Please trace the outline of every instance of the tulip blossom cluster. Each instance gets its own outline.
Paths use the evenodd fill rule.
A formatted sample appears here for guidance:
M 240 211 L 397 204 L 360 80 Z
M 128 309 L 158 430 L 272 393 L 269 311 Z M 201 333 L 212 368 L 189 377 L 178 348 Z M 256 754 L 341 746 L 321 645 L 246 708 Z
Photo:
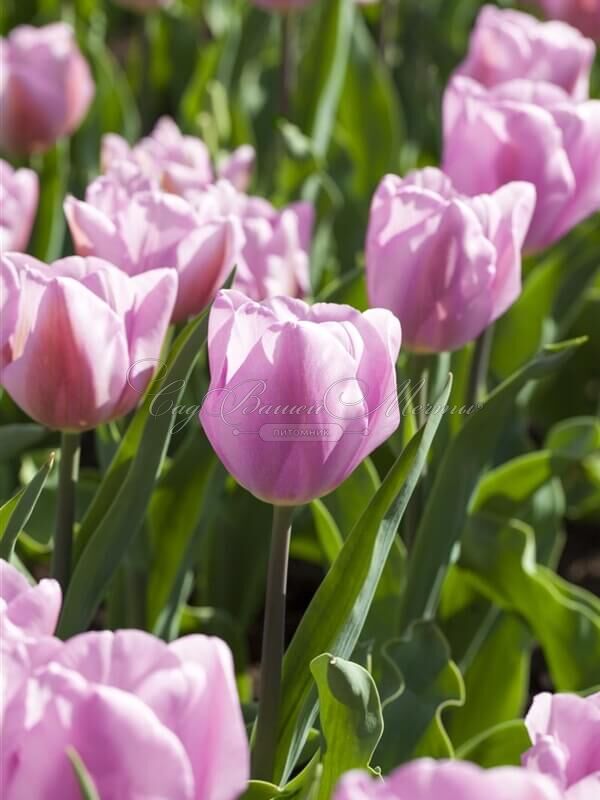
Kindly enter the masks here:
M 103 556 L 99 584 L 124 553 L 107 535 L 143 458 L 135 454 L 138 419 L 110 469 L 93 515 L 100 518 L 79 561 L 72 556 L 81 435 L 133 412 L 148 389 L 171 327 L 208 310 L 209 389 L 200 404 L 198 424 L 233 480 L 261 501 L 273 505 L 259 694 L 253 734 L 253 777 L 274 781 L 278 730 L 295 722 L 282 718 L 287 567 L 296 508 L 336 491 L 359 465 L 399 430 L 397 368 L 401 344 L 413 354 L 457 351 L 482 336 L 520 298 L 523 252 L 537 252 L 555 243 L 600 208 L 600 101 L 590 99 L 590 75 L 597 48 L 584 34 L 599 35 L 596 0 L 543 2 L 548 14 L 558 18 L 545 22 L 515 11 L 486 6 L 480 11 L 465 60 L 457 68 L 444 92 L 442 166 L 380 176 L 370 209 L 365 246 L 368 310 L 361 312 L 347 304 L 307 302 L 311 298 L 310 255 L 316 208 L 302 201 L 279 208 L 250 193 L 257 154 L 249 144 L 217 158 L 199 138 L 183 133 L 171 118 L 162 117 L 149 134 L 133 145 L 114 132 L 102 136 L 99 173 L 80 196 L 64 198 L 65 215 L 75 255 L 45 263 L 27 254 L 40 194 L 39 178 L 32 170 L 0 161 L 0 386 L 28 418 L 62 435 L 52 573 L 68 588 L 67 604 L 82 597 L 98 608 L 106 595 L 106 585 L 89 599 L 81 589 L 82 562 L 91 553 Z M 47 578 L 35 585 L 9 562 L 0 559 L 0 783 L 3 800 L 81 800 L 76 764 L 80 761 L 101 800 L 238 800 L 248 788 L 250 749 L 236 687 L 232 656 L 224 641 L 194 634 L 168 643 L 140 630 L 86 631 L 63 642 L 55 636 L 63 597 L 58 582 Z M 416 759 L 383 776 L 360 770 L 341 776 L 331 800 L 597 800 L 600 797 L 600 694 L 537 696 L 524 722 L 532 744 L 522 755 L 521 766 L 487 769 L 459 760 Z M 43 28 L 19 27 L 0 43 L 0 149 L 30 156 L 48 150 L 82 123 L 95 93 L 90 69 L 75 40 L 74 31 L 62 23 Z M 358 535 L 351 540 L 354 562 L 364 554 L 370 577 L 386 564 L 383 541 L 395 538 L 390 521 L 418 483 L 421 467 L 431 461 L 433 495 L 447 468 L 428 453 L 432 423 L 410 441 L 371 507 L 359 509 L 372 528 L 373 551 L 358 549 Z M 180 474 L 181 444 L 152 426 L 151 415 L 138 430 L 162 457 L 132 503 L 134 535 L 153 519 L 156 486 Z M 349 649 L 364 620 L 355 612 L 362 605 L 367 615 L 367 586 L 349 586 L 343 611 L 333 615 L 327 642 Z M 189 345 L 178 352 L 176 369 L 193 376 L 188 395 L 204 376 L 205 365 Z M 253 0 L 254 4 L 283 14 L 311 5 L 313 0 Z M 365 704 L 342 683 L 327 687 L 353 712 Z M 145 12 L 169 6 L 169 0 L 115 0 L 119 5 Z M 2 508 L 2 547 L 15 544 L 4 531 L 27 492 Z M 295 688 L 295 711 L 311 722 L 300 679 L 310 679 L 308 662 Z M 118 505 L 103 509 L 113 484 L 130 468 Z M 422 519 L 426 492 L 416 492 L 409 509 Z M 346 546 L 333 518 L 330 549 Z M 164 586 L 182 598 L 177 612 L 189 601 L 183 586 Z M 391 455 L 380 451 L 369 467 L 377 471 Z M 176 563 L 183 580 L 198 567 Z M 318 741 L 323 753 L 327 745 L 326 724 Z M 296 750 L 305 731 L 293 731 Z M 236 269 L 232 290 L 222 288 Z M 337 80 L 327 84 L 328 105 Z M 270 793 L 268 782 L 252 788 Z
M 541 23 L 525 13 L 486 6 L 479 13 L 467 56 L 448 84 L 444 98 L 444 143 L 443 172 L 430 168 L 403 178 L 385 176 L 373 197 L 366 244 L 367 285 L 370 302 L 391 309 L 401 320 L 406 348 L 418 352 L 437 352 L 458 349 L 479 335 L 517 300 L 521 289 L 521 252 L 546 248 L 600 208 L 600 101 L 589 100 L 590 71 L 595 54 L 594 43 L 563 22 Z
M 489 192 L 509 181 L 518 180 L 529 181 L 536 187 L 538 200 L 525 245 L 530 251 L 550 246 L 600 207 L 600 101 L 573 102 L 561 88 L 549 83 L 524 80 L 511 81 L 487 90 L 471 79 L 458 76 L 450 83 L 444 99 L 445 150 L 444 168 L 459 190 L 468 194 Z
M 127 172 L 126 180 L 112 173 L 96 180 L 88 187 L 85 203 L 69 196 L 65 203 L 65 211 L 77 253 L 82 256 L 96 256 L 109 261 L 131 276 L 143 275 L 167 266 L 178 276 L 178 294 L 172 316 L 176 322 L 203 311 L 236 263 L 242 244 L 242 235 L 239 223 L 231 216 L 222 214 L 214 197 L 221 187 L 212 187 L 201 210 L 197 209 L 183 198 L 154 189 L 135 169 L 130 173 L 130 165 L 126 163 L 121 166 L 121 172 Z
M 111 168 L 123 161 L 129 161 L 137 165 L 143 174 L 154 181 L 165 191 L 185 196 L 187 192 L 201 190 L 215 181 L 215 173 L 209 151 L 204 142 L 195 137 L 183 135 L 174 121 L 167 116 L 158 121 L 151 134 L 132 147 L 118 134 L 108 134 L 103 137 L 101 151 L 101 165 L 104 172 L 109 172 Z M 246 191 L 251 181 L 255 160 L 255 149 L 248 145 L 244 145 L 222 159 L 216 171 L 216 175 L 229 181 L 240 191 Z
M 179 277 L 179 292 L 173 315 L 174 321 L 181 321 L 202 311 L 209 303 L 234 267 L 238 270 L 236 285 L 257 300 L 283 294 L 302 297 L 310 292 L 309 257 L 313 218 L 312 206 L 305 203 L 294 204 L 279 211 L 265 200 L 245 194 L 254 162 L 254 150 L 248 146 L 241 147 L 220 163 L 217 182 L 207 148 L 200 139 L 183 135 L 172 120 L 163 117 L 149 137 L 132 147 L 116 135 L 104 136 L 101 159 L 105 174 L 88 186 L 85 202 L 69 197 L 65 204 L 65 211 L 77 253 L 82 256 L 93 255 L 106 259 L 131 275 L 162 267 L 171 267 Z
M 60 608 L 60 590 L 56 581 L 44 580 L 34 587 L 6 561 L 0 560 L 0 631 L 2 635 L 3 682 L 0 715 L 3 745 L 0 751 L 0 783 L 4 800 L 20 800 L 26 796 L 40 800 L 56 800 L 59 786 L 61 800 L 80 800 L 81 795 L 71 756 L 78 755 L 102 800 L 132 800 L 139 797 L 158 797 L 182 800 L 235 800 L 245 788 L 248 777 L 248 744 L 236 690 L 231 653 L 221 640 L 198 635 L 182 638 L 168 645 L 147 633 L 131 630 L 83 633 L 63 643 L 52 636 Z
M 595 51 L 594 44 L 567 26 L 558 22 L 540 23 L 524 14 L 485 7 L 481 12 L 472 40 L 469 54 L 449 84 L 444 99 L 444 168 L 458 190 L 469 195 L 488 193 L 511 181 L 530 181 L 537 189 L 537 204 L 525 244 L 527 250 L 539 250 L 557 241 L 580 222 L 600 208 L 600 101 L 588 99 L 589 75 Z

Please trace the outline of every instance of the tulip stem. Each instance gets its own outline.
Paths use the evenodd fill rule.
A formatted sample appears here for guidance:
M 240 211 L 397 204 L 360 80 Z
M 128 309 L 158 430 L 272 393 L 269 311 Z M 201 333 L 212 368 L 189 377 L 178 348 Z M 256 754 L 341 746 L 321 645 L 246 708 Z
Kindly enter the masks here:
M 282 665 L 284 650 L 285 616 L 287 585 L 287 577 L 293 507 L 274 506 L 271 544 L 267 580 L 266 601 L 261 660 L 260 695 L 257 719 L 256 723 L 252 763 L 252 777 L 258 780 L 271 781 L 273 777 L 278 732 L 281 691 Z
M 473 406 L 482 400 L 486 391 L 486 383 L 494 331 L 494 326 L 490 325 L 478 338 L 476 341 L 471 364 L 467 388 L 466 403 L 467 407 Z
M 52 563 L 52 575 L 60 584 L 64 593 L 67 589 L 70 578 L 75 510 L 75 494 L 79 473 L 80 433 L 63 432 L 61 440 L 61 456 L 60 460 L 56 522 Z

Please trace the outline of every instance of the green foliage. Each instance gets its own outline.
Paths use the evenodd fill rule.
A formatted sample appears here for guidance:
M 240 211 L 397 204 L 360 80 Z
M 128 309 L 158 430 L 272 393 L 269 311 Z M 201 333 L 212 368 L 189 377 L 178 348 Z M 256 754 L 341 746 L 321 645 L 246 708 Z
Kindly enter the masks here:
M 423 430 L 408 412 L 400 430 L 336 490 L 295 513 L 290 571 L 289 644 L 285 655 L 276 778 L 281 785 L 252 781 L 243 800 L 326 800 L 341 772 L 355 767 L 387 770 L 418 756 L 462 758 L 486 767 L 517 763 L 530 742 L 521 718 L 529 700 L 533 649 L 541 648 L 554 690 L 583 692 L 600 684 L 600 603 L 594 593 L 568 581 L 562 553 L 586 548 L 600 521 L 600 237 L 597 214 L 550 249 L 523 260 L 523 293 L 495 324 L 484 406 L 471 415 L 431 413 Z M 97 96 L 78 132 L 28 161 L 40 176 L 40 203 L 28 252 L 47 262 L 72 253 L 62 209 L 67 192 L 80 197 L 98 172 L 101 136 L 112 130 L 134 143 L 165 113 L 174 117 L 185 132 L 203 138 L 214 161 L 239 145 L 250 142 L 258 152 L 251 190 L 278 205 L 304 199 L 314 202 L 317 214 L 311 264 L 314 299 L 367 309 L 364 245 L 372 194 L 384 174 L 440 162 L 442 93 L 449 76 L 464 54 L 480 0 L 401 0 L 361 7 L 348 0 L 321 0 L 285 22 L 243 0 L 177 0 L 166 11 L 145 15 L 131 13 L 106 0 L 6 0 L 0 11 L 1 35 L 22 23 L 70 22 L 93 72 Z M 165 349 L 165 365 L 131 417 L 84 434 L 84 465 L 77 490 L 73 579 L 66 594 L 58 634 L 64 638 L 93 626 L 137 625 L 167 640 L 192 632 L 221 636 L 233 650 L 239 693 L 251 725 L 269 542 L 270 508 L 237 485 L 220 464 L 192 414 L 185 430 L 174 430 L 171 413 L 153 414 L 153 396 L 178 381 L 170 400 L 191 407 L 200 401 L 209 375 L 203 353 L 207 315 L 191 321 Z M 58 495 L 49 453 L 59 436 L 32 421 L 3 393 L 0 402 L 0 555 L 35 575 L 46 574 Z M 449 367 L 455 375 L 438 402 L 463 405 L 474 351 L 471 345 L 428 363 L 445 380 Z M 99 796 L 78 754 L 68 753 L 84 799 Z M 291 51 L 290 92 L 286 98 L 280 71 L 285 31 Z M 591 85 L 600 88 L 598 65 Z M 404 378 L 405 355 L 397 368 Z
M 6 560 L 10 560 L 19 534 L 26 526 L 45 484 L 54 462 L 54 453 L 49 458 L 36 474 L 28 485 L 0 507 L 0 557 Z
M 322 769 L 319 788 L 315 800 L 329 800 L 339 779 L 347 770 L 367 768 L 383 732 L 383 719 L 377 687 L 369 673 L 359 665 L 334 657 L 329 654 L 323 654 L 311 662 L 311 671 L 318 688 L 320 721 L 322 732 Z

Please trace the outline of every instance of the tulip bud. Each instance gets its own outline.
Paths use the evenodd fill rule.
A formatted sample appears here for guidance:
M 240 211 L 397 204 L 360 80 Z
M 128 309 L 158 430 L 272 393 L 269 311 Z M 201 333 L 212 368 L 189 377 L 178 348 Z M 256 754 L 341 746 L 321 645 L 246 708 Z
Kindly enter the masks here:
M 595 57 L 596 48 L 592 41 L 583 37 L 577 30 L 561 22 L 540 22 L 531 15 L 510 9 L 502 10 L 489 4 L 480 11 L 470 42 L 468 54 L 456 73 L 472 78 L 488 88 L 515 79 L 528 79 L 553 83 L 560 87 L 575 100 L 588 99 L 591 68 Z
M 28 169 L 15 170 L 6 162 L 0 159 L 0 252 L 17 251 L 26 250 L 33 225 L 38 202 L 39 190 L 39 183 L 36 173 Z
M 446 176 L 436 168 L 409 174 L 405 179 L 390 175 L 384 178 L 375 194 L 371 209 L 366 248 L 367 280 L 370 303 L 391 309 L 401 321 L 406 348 L 419 352 L 438 352 L 458 349 L 478 336 L 516 300 L 521 290 L 521 248 L 534 209 L 535 191 L 529 183 L 512 183 L 491 194 L 471 198 L 460 195 Z
M 67 258 L 48 266 L 23 254 L 9 253 L 2 256 L 0 264 L 0 284 L 2 288 L 2 325 L 0 329 L 0 383 L 29 416 L 50 428 L 73 431 L 88 429 L 126 414 L 138 404 L 157 364 L 174 305 L 178 278 L 173 270 L 156 270 L 131 278 L 115 267 L 98 259 Z
M 236 480 L 260 499 L 278 505 L 298 505 L 329 493 L 342 483 L 361 461 L 391 435 L 399 424 L 395 368 L 401 336 L 399 323 L 390 312 L 375 308 L 362 314 L 348 306 L 321 303 L 311 307 L 302 301 L 282 297 L 256 304 L 235 290 L 219 292 L 209 318 L 209 356 L 211 384 L 200 413 L 200 421 L 215 451 Z
M 600 208 L 600 101 L 591 100 L 577 104 L 560 88 L 549 83 L 525 80 L 510 81 L 488 90 L 469 78 L 457 76 L 451 81 L 444 96 L 444 169 L 458 190 L 469 195 L 492 192 L 510 181 L 528 181 L 537 188 L 536 208 L 524 248 L 530 251 L 547 247 L 569 232 L 573 227 Z
M 0 148 L 19 153 L 29 153 L 48 149 L 60 138 L 74 132 L 86 114 L 94 94 L 94 85 L 88 65 L 76 44 L 72 30 L 67 24 L 57 23 L 43 27 L 20 26 L 14 29 L 6 39 L 0 38 L 0 70 L 2 77 L 0 92 Z

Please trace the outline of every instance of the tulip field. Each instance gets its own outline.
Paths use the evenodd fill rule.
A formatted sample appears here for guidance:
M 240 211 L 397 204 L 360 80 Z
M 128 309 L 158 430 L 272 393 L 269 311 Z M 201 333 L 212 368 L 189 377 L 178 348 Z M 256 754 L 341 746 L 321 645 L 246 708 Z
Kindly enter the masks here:
M 3 0 L 0 9 L 0 797 L 4 800 L 600 800 L 600 0 L 150 0 Z

